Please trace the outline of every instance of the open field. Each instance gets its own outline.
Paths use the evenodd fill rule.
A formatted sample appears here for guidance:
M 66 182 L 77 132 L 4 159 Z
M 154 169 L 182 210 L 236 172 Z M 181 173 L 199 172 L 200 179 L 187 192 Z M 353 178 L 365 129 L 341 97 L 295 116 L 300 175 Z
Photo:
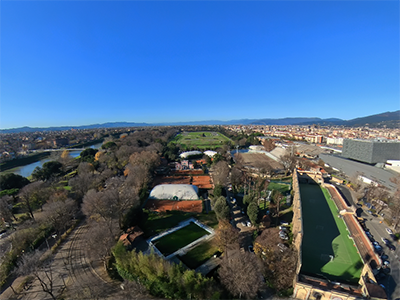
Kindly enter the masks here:
M 193 249 L 188 252 L 184 255 L 179 257 L 180 260 L 188 267 L 192 269 L 195 269 L 204 263 L 209 259 L 215 254 L 218 252 L 218 248 L 214 243 L 213 241 L 208 241 L 202 243 Z
M 261 165 L 267 163 L 274 169 L 282 169 L 283 167 L 280 163 L 272 159 L 266 155 L 261 153 L 240 153 L 236 154 L 239 155 L 243 160 L 244 167 L 245 166 L 251 167 L 255 167 L 257 168 L 263 166 Z
M 165 256 L 167 256 L 202 237 L 205 235 L 211 234 L 205 230 L 194 223 L 190 223 L 190 224 L 178 230 L 166 235 L 155 241 L 153 243 L 161 253 Z
M 321 189 L 319 185 L 304 184 L 300 184 L 301 197 L 302 201 L 303 223 L 304 234 L 302 248 L 302 273 L 314 276 L 323 276 L 333 281 L 337 281 L 353 283 L 357 283 L 360 277 L 363 264 L 352 239 L 348 237 L 349 234 L 343 219 L 339 218 L 336 206 L 326 190 Z
M 184 132 L 177 135 L 171 142 L 175 144 L 180 144 L 183 148 L 188 149 L 193 147 L 197 147 L 199 149 L 205 149 L 203 150 L 210 149 L 220 147 L 222 146 L 224 142 L 230 142 L 231 140 L 227 137 L 218 132 Z

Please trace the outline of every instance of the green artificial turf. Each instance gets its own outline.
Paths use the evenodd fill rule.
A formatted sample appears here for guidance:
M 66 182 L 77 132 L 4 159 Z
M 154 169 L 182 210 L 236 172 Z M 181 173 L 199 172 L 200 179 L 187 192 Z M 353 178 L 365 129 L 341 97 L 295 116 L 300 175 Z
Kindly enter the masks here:
M 302 273 L 325 278 L 335 281 L 339 281 L 353 283 L 357 283 L 360 277 L 363 264 L 352 239 L 348 237 L 349 233 L 344 222 L 340 217 L 335 204 L 326 189 L 322 188 L 318 185 L 306 184 L 300 184 L 303 219 L 303 231 L 304 233 L 302 245 Z
M 229 138 L 218 132 L 186 132 L 177 135 L 171 142 L 175 144 L 180 144 L 184 148 L 191 148 L 195 146 L 200 149 L 206 149 L 210 148 L 221 147 L 225 141 L 231 141 Z
M 195 269 L 200 266 L 208 260 L 215 254 L 218 252 L 218 247 L 211 241 L 206 242 L 202 243 L 179 258 L 186 266 L 192 269 Z
M 210 234 L 208 232 L 194 223 L 190 223 L 190 224 L 184 227 L 153 242 L 156 247 L 164 256 L 168 256 L 168 255 L 173 253 L 179 249 L 187 245 L 205 235 Z

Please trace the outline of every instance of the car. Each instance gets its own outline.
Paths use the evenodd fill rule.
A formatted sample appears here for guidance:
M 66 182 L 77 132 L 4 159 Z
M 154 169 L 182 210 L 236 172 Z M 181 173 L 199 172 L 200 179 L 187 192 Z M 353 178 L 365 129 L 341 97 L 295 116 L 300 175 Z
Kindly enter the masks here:
M 251 227 L 252 226 L 251 222 L 247 221 L 247 227 Z
M 382 237 L 381 239 L 384 244 L 386 245 L 390 244 L 390 241 L 387 239 Z
M 368 237 L 370 238 L 373 237 L 371 233 L 368 231 L 365 232 L 367 236 Z
M 378 242 L 376 241 L 374 241 L 373 244 L 375 246 L 380 246 Z
M 234 197 L 232 200 L 233 205 L 234 204 L 236 203 L 236 199 Z
M 281 243 L 278 243 L 277 246 L 281 252 L 282 252 L 288 249 L 289 248 L 285 245 Z
M 252 245 L 249 245 L 248 247 L 248 251 L 254 253 L 254 250 Z
M 387 260 L 388 258 L 388 256 L 384 254 L 382 255 L 381 256 L 382 261 L 383 260 Z
M 372 215 L 372 211 L 368 210 L 367 209 L 367 213 Z
M 395 251 L 396 249 L 396 247 L 394 245 L 389 243 L 388 245 L 387 243 L 387 247 L 388 247 L 390 251 Z
M 390 265 L 390 262 L 386 260 L 384 262 L 383 260 L 383 265 L 387 266 Z
M 279 226 L 279 228 L 282 232 L 283 231 L 287 232 L 288 230 L 288 228 L 284 226 Z
M 393 234 L 392 230 L 390 228 L 386 228 L 386 232 L 391 235 L 392 234 Z

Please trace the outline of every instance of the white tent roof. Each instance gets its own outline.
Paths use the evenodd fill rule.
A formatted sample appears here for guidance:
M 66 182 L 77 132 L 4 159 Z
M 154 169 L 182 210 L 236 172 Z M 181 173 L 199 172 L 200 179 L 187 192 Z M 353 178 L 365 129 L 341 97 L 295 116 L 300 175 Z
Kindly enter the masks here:
M 208 150 L 203 152 L 205 153 L 204 154 L 210 157 L 212 157 L 218 153 L 216 151 Z
M 190 156 L 196 155 L 200 155 L 203 153 L 199 151 L 186 151 L 188 152 L 184 152 L 180 154 L 181 159 L 182 158 L 186 158 Z
M 187 184 L 162 184 L 154 187 L 150 193 L 149 199 L 157 199 L 162 200 L 160 199 L 181 200 L 199 200 L 198 193 L 198 189 L 196 186 Z

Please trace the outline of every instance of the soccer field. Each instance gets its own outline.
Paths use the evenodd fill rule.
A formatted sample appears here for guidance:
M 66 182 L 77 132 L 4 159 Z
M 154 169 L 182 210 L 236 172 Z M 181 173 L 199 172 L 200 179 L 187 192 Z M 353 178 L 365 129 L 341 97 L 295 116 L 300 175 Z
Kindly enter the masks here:
M 231 141 L 229 138 L 218 132 L 185 132 L 177 135 L 171 142 L 175 144 L 180 144 L 184 148 L 191 148 L 195 146 L 200 149 L 210 149 L 222 146 L 224 142 L 228 142 Z
M 361 274 L 363 264 L 352 239 L 349 238 L 349 233 L 344 222 L 340 217 L 335 204 L 326 189 L 322 188 L 318 185 L 306 184 L 300 184 L 303 219 L 303 231 L 304 233 L 302 247 L 302 264 L 301 273 L 316 276 L 328 278 L 329 280 L 353 283 L 357 283 Z
M 173 253 L 179 249 L 184 247 L 189 244 L 206 235 L 209 235 L 210 233 L 194 223 L 190 223 L 190 224 L 180 229 L 162 237 L 159 239 L 153 242 L 154 245 L 165 257 Z

